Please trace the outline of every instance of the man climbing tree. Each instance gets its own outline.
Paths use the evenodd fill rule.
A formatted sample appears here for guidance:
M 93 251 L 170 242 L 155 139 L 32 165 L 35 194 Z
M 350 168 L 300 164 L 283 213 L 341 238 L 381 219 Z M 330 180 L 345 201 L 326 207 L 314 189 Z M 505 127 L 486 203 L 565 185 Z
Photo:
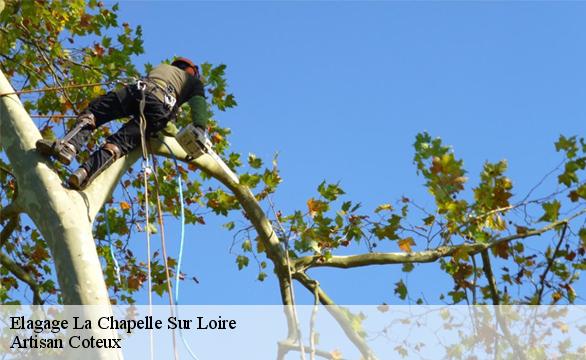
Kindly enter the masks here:
M 87 108 L 78 116 L 76 125 L 61 139 L 53 141 L 42 139 L 36 142 L 36 149 L 46 155 L 54 157 L 68 166 L 88 139 L 94 129 L 112 120 L 123 117 L 132 116 L 116 133 L 108 137 L 104 145 L 97 151 L 78 169 L 70 176 L 68 183 L 71 188 L 78 190 L 85 188 L 94 178 L 115 161 L 139 146 L 143 138 L 143 130 L 150 137 L 166 127 L 168 123 L 176 117 L 178 109 L 183 103 L 188 102 L 191 108 L 192 120 L 194 125 L 204 129 L 207 123 L 207 111 L 203 84 L 201 80 L 198 66 L 187 58 L 179 57 L 170 64 L 162 64 L 152 70 L 147 77 L 132 84 L 106 94 L 92 101 Z M 141 128 L 143 119 L 146 123 L 146 129 Z

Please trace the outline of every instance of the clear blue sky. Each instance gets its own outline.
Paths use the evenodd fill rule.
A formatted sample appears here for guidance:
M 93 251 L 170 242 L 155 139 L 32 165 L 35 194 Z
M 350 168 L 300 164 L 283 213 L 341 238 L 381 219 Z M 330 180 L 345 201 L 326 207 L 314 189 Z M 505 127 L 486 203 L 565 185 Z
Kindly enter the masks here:
M 274 200 L 284 212 L 304 208 L 321 180 L 340 181 L 350 199 L 360 201 L 368 208 L 406 195 L 430 206 L 432 202 L 412 164 L 414 134 L 424 130 L 452 145 L 463 160 L 473 183 L 484 161 L 508 160 L 517 195 L 522 195 L 561 160 L 552 145 L 560 134 L 586 134 L 586 60 L 586 4 L 578 2 L 297 2 L 185 2 L 121 1 L 120 20 L 143 26 L 146 53 L 136 61 L 156 63 L 177 54 L 198 60 L 226 64 L 230 90 L 234 93 L 240 106 L 216 117 L 223 125 L 233 129 L 232 148 L 245 154 L 252 151 L 266 159 L 278 150 L 283 182 Z M 279 303 L 278 287 L 273 279 L 259 283 L 254 270 L 238 271 L 228 250 L 233 236 L 219 227 L 227 220 L 210 216 L 207 225 L 189 228 L 185 271 L 198 277 L 201 284 L 183 283 L 182 303 L 234 304 Z M 313 273 L 338 303 L 372 304 L 397 302 L 392 286 L 400 277 L 399 269 L 391 266 L 349 270 L 320 270 Z M 438 303 L 437 292 L 452 285 L 433 265 L 417 268 L 409 279 L 413 298 L 424 292 L 429 303 Z M 298 298 L 306 302 L 310 299 L 298 288 Z M 178 223 L 173 223 L 171 235 L 177 238 Z M 177 241 L 172 239 L 171 252 L 176 254 Z M 586 290 L 583 279 L 578 291 L 583 295 Z M 139 234 L 136 245 L 143 242 Z

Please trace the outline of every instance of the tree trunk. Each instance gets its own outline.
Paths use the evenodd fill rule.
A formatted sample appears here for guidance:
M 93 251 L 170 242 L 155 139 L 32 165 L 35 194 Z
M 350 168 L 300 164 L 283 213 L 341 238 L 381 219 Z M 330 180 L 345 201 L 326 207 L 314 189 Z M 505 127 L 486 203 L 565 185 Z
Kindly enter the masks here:
M 82 315 L 94 322 L 97 315 L 111 315 L 110 302 L 92 232 L 93 215 L 89 212 L 91 208 L 101 207 L 103 203 L 90 206 L 88 197 L 83 193 L 65 189 L 58 175 L 51 169 L 49 161 L 35 151 L 35 142 L 42 137 L 16 95 L 9 95 L 0 97 L 0 143 L 10 161 L 19 189 L 17 201 L 19 206 L 32 220 L 49 246 L 56 270 L 64 305 L 100 305 L 106 308 L 85 307 Z M 10 93 L 14 91 L 5 76 L 0 71 L 0 93 Z M 96 352 L 94 359 L 122 358 L 115 352 Z M 93 334 L 97 337 L 111 337 L 110 333 L 96 328 Z

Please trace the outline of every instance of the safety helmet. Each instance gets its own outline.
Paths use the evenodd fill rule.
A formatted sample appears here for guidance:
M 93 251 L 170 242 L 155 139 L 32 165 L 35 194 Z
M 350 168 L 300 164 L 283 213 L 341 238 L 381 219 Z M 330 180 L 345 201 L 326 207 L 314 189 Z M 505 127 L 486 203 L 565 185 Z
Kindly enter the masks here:
M 170 65 L 178 67 L 186 71 L 191 74 L 191 75 L 199 78 L 200 77 L 199 70 L 198 66 L 189 59 L 184 57 L 177 57 Z

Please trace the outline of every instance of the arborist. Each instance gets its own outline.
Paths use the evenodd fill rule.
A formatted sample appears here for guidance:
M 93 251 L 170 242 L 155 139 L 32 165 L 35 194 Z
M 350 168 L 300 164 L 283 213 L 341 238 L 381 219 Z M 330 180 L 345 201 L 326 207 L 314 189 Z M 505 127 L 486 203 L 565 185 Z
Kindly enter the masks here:
M 105 144 L 98 150 L 69 177 L 68 184 L 72 189 L 81 190 L 91 183 L 97 176 L 115 161 L 141 145 L 140 116 L 146 120 L 146 136 L 150 137 L 162 130 L 176 117 L 179 107 L 186 102 L 190 105 L 192 121 L 197 128 L 205 129 L 209 116 L 204 92 L 204 88 L 197 65 L 187 58 L 178 57 L 170 64 L 161 64 L 150 71 L 146 77 L 118 90 L 112 91 L 93 100 L 83 112 L 78 116 L 76 125 L 61 139 L 54 141 L 42 139 L 36 142 L 36 147 L 38 151 L 68 165 L 88 140 L 93 130 L 114 119 L 132 116 L 117 132 L 107 138 Z

